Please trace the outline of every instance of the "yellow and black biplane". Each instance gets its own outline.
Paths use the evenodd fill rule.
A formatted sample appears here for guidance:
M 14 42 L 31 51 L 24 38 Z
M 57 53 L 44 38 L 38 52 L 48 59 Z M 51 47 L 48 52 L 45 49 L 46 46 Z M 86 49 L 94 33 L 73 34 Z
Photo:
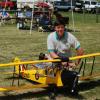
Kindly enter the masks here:
M 18 86 L 14 86 L 14 84 L 15 78 L 12 79 L 12 86 L 8 86 L 6 87 L 2 86 L 0 87 L 0 91 L 7 91 L 25 89 L 32 88 L 30 89 L 35 88 L 48 87 L 52 86 L 59 87 L 66 87 L 70 88 L 71 93 L 77 93 L 78 91 L 78 85 L 80 81 L 85 81 L 90 80 L 94 78 L 96 78 L 100 76 L 100 67 L 95 70 L 97 64 L 98 66 L 100 58 L 100 53 L 92 53 L 94 54 L 89 54 L 81 56 L 70 57 L 69 60 L 74 60 L 81 59 L 81 63 L 80 64 L 77 68 L 70 70 L 67 69 L 63 67 L 58 67 L 61 61 L 60 59 L 48 60 L 44 60 L 26 61 L 20 61 L 20 59 L 16 57 L 14 60 L 14 62 L 4 64 L 0 64 L 0 68 L 9 67 L 14 67 L 13 71 L 12 72 L 13 77 L 17 76 L 19 78 L 21 77 L 22 78 L 33 81 L 40 84 L 34 84 L 31 86 L 20 86 L 19 80 L 18 78 Z M 39 68 L 38 69 L 37 64 L 41 64 L 42 63 L 44 64 L 44 68 Z M 50 65 L 52 65 L 51 67 L 47 67 Z M 8 72 L 8 73 L 12 74 L 9 72 Z M 55 67 L 53 66 L 56 65 Z M 50 64 L 47 64 L 48 63 Z

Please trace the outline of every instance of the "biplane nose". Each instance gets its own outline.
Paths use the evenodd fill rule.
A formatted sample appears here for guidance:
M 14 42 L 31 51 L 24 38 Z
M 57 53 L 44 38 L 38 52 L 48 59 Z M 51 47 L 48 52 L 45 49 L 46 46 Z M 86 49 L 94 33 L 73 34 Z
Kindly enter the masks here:
M 79 75 L 78 72 L 66 70 L 67 69 L 63 70 L 61 74 L 61 78 L 63 86 L 69 90 L 71 92 L 78 90 L 77 89 L 78 83 L 78 79 Z

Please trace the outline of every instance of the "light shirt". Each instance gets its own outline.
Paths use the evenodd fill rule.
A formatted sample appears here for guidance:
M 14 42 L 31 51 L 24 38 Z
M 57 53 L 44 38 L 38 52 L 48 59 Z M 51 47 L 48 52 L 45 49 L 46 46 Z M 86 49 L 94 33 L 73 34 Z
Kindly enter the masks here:
M 32 16 L 32 11 L 26 11 L 25 16 L 26 17 L 31 18 Z
M 19 11 L 18 14 L 18 18 L 23 18 L 24 16 L 23 12 Z
M 8 17 L 9 15 L 6 11 L 2 11 L 4 12 L 1 12 L 2 17 Z
M 74 36 L 70 33 L 65 31 L 63 37 L 61 38 L 60 39 L 57 33 L 58 32 L 54 32 L 50 33 L 47 39 L 47 47 L 49 52 L 55 52 L 57 55 L 62 56 L 71 57 L 72 55 L 71 48 L 79 49 L 78 48 L 80 47 L 80 43 L 79 42 L 76 38 L 75 36 Z

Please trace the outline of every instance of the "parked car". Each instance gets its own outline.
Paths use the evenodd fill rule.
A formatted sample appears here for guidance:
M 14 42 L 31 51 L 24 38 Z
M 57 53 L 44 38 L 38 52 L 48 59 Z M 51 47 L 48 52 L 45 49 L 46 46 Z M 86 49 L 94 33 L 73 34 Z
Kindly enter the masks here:
M 100 3 L 99 1 L 96 5 L 96 13 L 99 13 L 100 15 Z
M 99 1 L 96 5 L 96 7 L 100 8 L 100 3 Z
M 58 1 L 54 1 L 54 10 L 66 10 L 67 11 L 71 9 L 71 3 L 69 2 Z M 74 7 L 75 6 L 72 6 L 72 10 Z
M 87 0 L 82 1 L 84 2 L 84 7 L 87 11 L 92 12 L 94 12 L 95 11 L 97 2 L 95 1 Z

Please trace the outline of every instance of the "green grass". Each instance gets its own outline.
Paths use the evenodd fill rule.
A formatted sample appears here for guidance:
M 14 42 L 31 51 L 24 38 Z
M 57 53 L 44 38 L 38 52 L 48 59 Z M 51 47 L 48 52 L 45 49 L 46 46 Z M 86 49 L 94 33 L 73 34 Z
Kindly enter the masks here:
M 46 52 L 46 37 L 47 33 L 39 33 L 36 31 L 32 31 L 32 32 L 31 36 L 29 31 L 19 30 L 17 30 L 16 27 L 6 26 L 8 27 L 4 26 L 6 27 L 2 27 L 0 30 L 1 30 L 0 33 L 1 41 L 0 39 L 1 43 L 0 41 L 1 49 L 1 56 L 2 54 L 1 60 L 4 59 L 3 61 L 9 61 L 15 57 L 16 56 L 21 57 L 23 59 L 31 59 L 31 60 L 36 57 L 39 53 L 41 51 L 42 53 L 45 49 Z
M 22 61 L 27 60 L 33 60 L 38 59 L 38 56 L 40 52 L 48 53 L 47 52 L 47 47 L 46 40 L 47 42 L 47 37 L 49 33 L 45 32 L 43 33 L 35 31 L 37 30 L 32 30 L 32 34 L 31 35 L 29 30 L 18 30 L 16 27 L 16 25 L 2 25 L 4 26 L 0 26 L 0 63 L 5 63 L 12 62 L 13 60 L 16 56 L 20 58 Z M 99 23 L 96 23 L 96 16 L 93 14 L 86 14 L 85 17 L 81 14 L 76 13 L 74 16 L 75 22 L 75 32 L 72 31 L 73 34 L 77 37 L 81 44 L 81 45 L 84 49 L 85 54 L 96 53 L 96 52 L 100 52 L 100 20 L 99 18 Z M 93 88 L 86 90 L 87 92 L 80 92 L 80 93 L 85 99 L 89 98 L 89 100 L 95 100 L 95 98 L 100 99 L 99 92 L 100 94 L 100 85 L 98 85 Z M 71 15 L 71 13 L 65 12 L 61 13 L 65 16 L 69 16 L 70 18 L 70 20 L 69 29 L 73 30 L 72 20 Z M 96 71 L 100 72 L 100 66 L 98 65 L 96 65 L 95 70 Z M 97 61 L 100 62 L 100 57 L 96 57 Z M 0 71 L 4 71 L 6 70 L 2 68 Z M 89 73 L 89 71 L 88 67 L 86 71 L 88 71 Z M 67 96 L 66 99 L 64 96 L 64 100 L 66 100 Z M 67 98 L 70 99 L 72 100 L 72 98 Z M 2 75 L 1 80 L 3 77 Z M 8 69 L 9 68 L 5 69 L 8 70 Z

